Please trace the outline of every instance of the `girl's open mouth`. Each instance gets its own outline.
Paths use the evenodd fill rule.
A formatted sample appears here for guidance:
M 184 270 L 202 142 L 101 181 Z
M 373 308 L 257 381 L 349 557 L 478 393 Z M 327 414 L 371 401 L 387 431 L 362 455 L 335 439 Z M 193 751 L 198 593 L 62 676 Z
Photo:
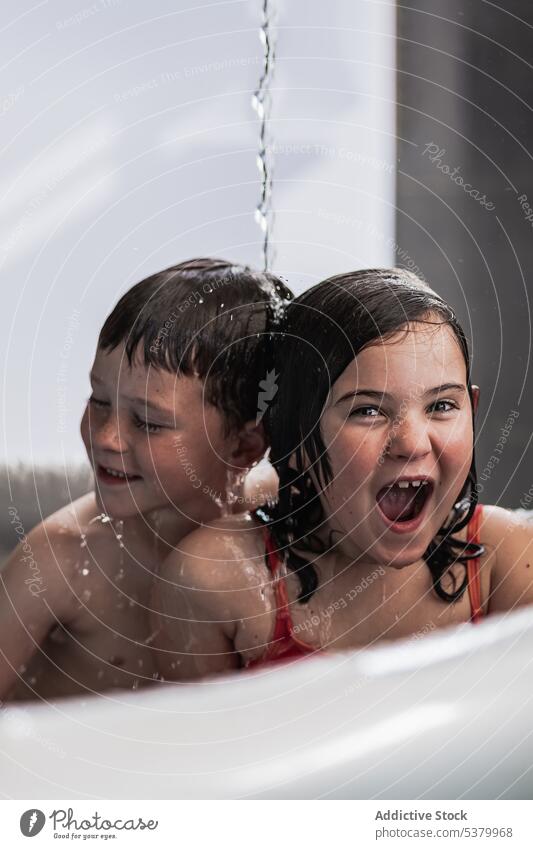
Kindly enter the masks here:
M 100 482 L 109 485 L 123 485 L 127 483 L 129 484 L 142 479 L 140 475 L 133 475 L 108 467 L 104 467 L 101 465 L 97 465 L 97 477 Z
M 390 529 L 400 533 L 412 531 L 422 522 L 424 509 L 433 491 L 433 482 L 423 479 L 404 479 L 382 488 L 378 493 L 376 499 L 379 509 Z

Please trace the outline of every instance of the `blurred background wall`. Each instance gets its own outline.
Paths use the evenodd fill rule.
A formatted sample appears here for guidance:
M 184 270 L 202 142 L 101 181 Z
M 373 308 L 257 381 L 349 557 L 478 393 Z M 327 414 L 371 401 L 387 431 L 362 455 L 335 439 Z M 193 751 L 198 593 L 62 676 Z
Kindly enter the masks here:
M 471 341 L 474 380 L 482 387 L 478 422 L 477 461 L 481 501 L 515 507 L 533 505 L 533 454 L 531 450 L 533 389 L 530 365 L 533 255 L 533 170 L 532 166 L 533 108 L 533 4 L 527 0 L 512 0 L 500 4 L 483 0 L 414 0 L 407 5 L 398 4 L 397 243 L 416 260 L 426 278 L 456 308 Z
M 2 65 L 0 88 L 0 268 L 4 309 L 0 313 L 0 349 L 3 364 L 2 457 L 10 466 L 23 462 L 2 484 L 9 500 L 17 486 L 28 495 L 29 524 L 88 485 L 87 473 L 70 471 L 85 459 L 77 428 L 88 392 L 88 374 L 100 325 L 120 295 L 145 275 L 193 255 L 216 255 L 261 264 L 261 234 L 253 216 L 260 188 L 256 159 L 259 125 L 250 101 L 262 69 L 261 0 L 223 0 L 195 5 L 178 0 L 99 0 L 95 2 L 3 0 L 0 27 Z M 485 0 L 413 0 L 407 5 L 371 0 L 332 0 L 328 3 L 277 0 L 277 52 L 271 130 L 274 146 L 274 268 L 298 293 L 326 275 L 353 268 L 397 264 L 419 271 L 458 311 L 472 341 L 475 379 L 483 386 L 477 456 L 483 499 L 517 507 L 532 485 L 529 376 L 530 320 L 528 295 L 533 214 L 526 220 L 533 195 L 530 154 L 532 69 L 527 56 L 533 28 L 533 12 L 527 0 L 510 0 L 504 8 Z M 499 463 L 486 470 L 504 428 L 509 433 Z M 56 469 L 53 478 L 38 478 L 42 466 Z

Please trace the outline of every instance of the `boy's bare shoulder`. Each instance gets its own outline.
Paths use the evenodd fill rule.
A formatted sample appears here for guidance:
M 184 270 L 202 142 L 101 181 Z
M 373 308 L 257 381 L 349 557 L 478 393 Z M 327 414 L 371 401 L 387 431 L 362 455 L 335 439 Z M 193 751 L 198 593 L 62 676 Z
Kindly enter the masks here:
M 46 518 L 29 532 L 22 537 L 21 544 L 16 548 L 5 566 L 9 566 L 11 561 L 18 563 L 20 546 L 26 551 L 31 550 L 31 554 L 44 570 L 51 573 L 59 570 L 64 578 L 69 576 L 79 562 L 80 548 L 96 544 L 109 530 L 106 526 L 99 522 L 91 522 L 99 514 L 94 493 L 89 493 L 66 505 Z M 18 515 L 13 517 L 13 521 L 19 520 L 22 526 L 23 522 Z
M 91 524 L 91 520 L 99 515 L 94 492 L 90 492 L 65 506 L 44 519 L 41 523 L 32 530 L 31 534 L 32 538 L 41 538 L 64 546 L 75 545 L 78 549 L 81 543 L 86 536 L 96 537 L 99 533 L 100 523 Z
M 24 605 L 34 608 L 41 593 L 46 590 L 47 605 L 59 618 L 67 618 L 76 613 L 75 598 L 72 593 L 65 593 L 65 586 L 72 586 L 76 579 L 83 533 L 96 504 L 94 496 L 89 494 L 55 512 L 26 534 L 23 521 L 15 506 L 9 509 L 11 523 L 19 538 L 19 543 L 2 568 L 2 588 L 3 596 L 0 602 L 8 611 L 13 605 L 21 612 Z M 40 603 L 38 609 L 42 612 L 45 608 Z
M 248 515 L 236 515 L 219 519 L 196 529 L 185 537 L 163 563 L 159 573 L 160 577 L 169 580 L 178 580 L 181 587 L 195 589 L 231 590 L 244 588 L 252 577 L 263 579 L 265 570 L 264 555 L 264 537 L 261 522 Z

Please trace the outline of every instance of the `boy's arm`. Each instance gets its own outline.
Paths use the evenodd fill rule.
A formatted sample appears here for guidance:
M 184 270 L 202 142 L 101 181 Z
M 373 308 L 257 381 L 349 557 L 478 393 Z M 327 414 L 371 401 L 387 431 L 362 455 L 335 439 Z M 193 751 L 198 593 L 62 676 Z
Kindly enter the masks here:
M 236 628 L 225 593 L 216 586 L 216 578 L 209 580 L 213 573 L 213 563 L 206 561 L 200 562 L 197 557 L 193 562 L 184 551 L 171 554 L 164 563 L 154 580 L 151 607 L 152 628 L 156 635 L 152 644 L 159 672 L 165 680 L 190 681 L 239 668 L 241 663 L 233 641 Z
M 533 604 L 533 521 L 515 514 L 511 511 L 496 507 L 484 507 L 483 520 L 480 537 L 494 553 L 494 560 L 491 572 L 491 586 L 489 604 L 489 613 L 508 611 L 527 604 Z
M 22 672 L 56 623 L 70 617 L 73 612 L 73 596 L 68 590 L 68 574 L 62 574 L 62 564 L 72 563 L 73 543 L 71 535 L 57 532 L 54 523 L 44 522 L 27 535 L 22 535 L 20 542 L 0 572 L 0 699 L 6 698 Z M 79 538 L 74 542 L 79 549 Z

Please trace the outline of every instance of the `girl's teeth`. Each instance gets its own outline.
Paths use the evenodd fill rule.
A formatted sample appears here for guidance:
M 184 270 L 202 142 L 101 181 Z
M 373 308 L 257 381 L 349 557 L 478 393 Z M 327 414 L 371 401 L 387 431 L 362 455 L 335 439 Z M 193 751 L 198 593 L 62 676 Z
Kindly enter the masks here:
M 416 488 L 422 485 L 426 485 L 428 481 L 422 480 L 418 480 L 410 481 L 402 480 L 398 481 L 396 485 L 400 488 L 404 489 L 409 487 L 410 485 Z

